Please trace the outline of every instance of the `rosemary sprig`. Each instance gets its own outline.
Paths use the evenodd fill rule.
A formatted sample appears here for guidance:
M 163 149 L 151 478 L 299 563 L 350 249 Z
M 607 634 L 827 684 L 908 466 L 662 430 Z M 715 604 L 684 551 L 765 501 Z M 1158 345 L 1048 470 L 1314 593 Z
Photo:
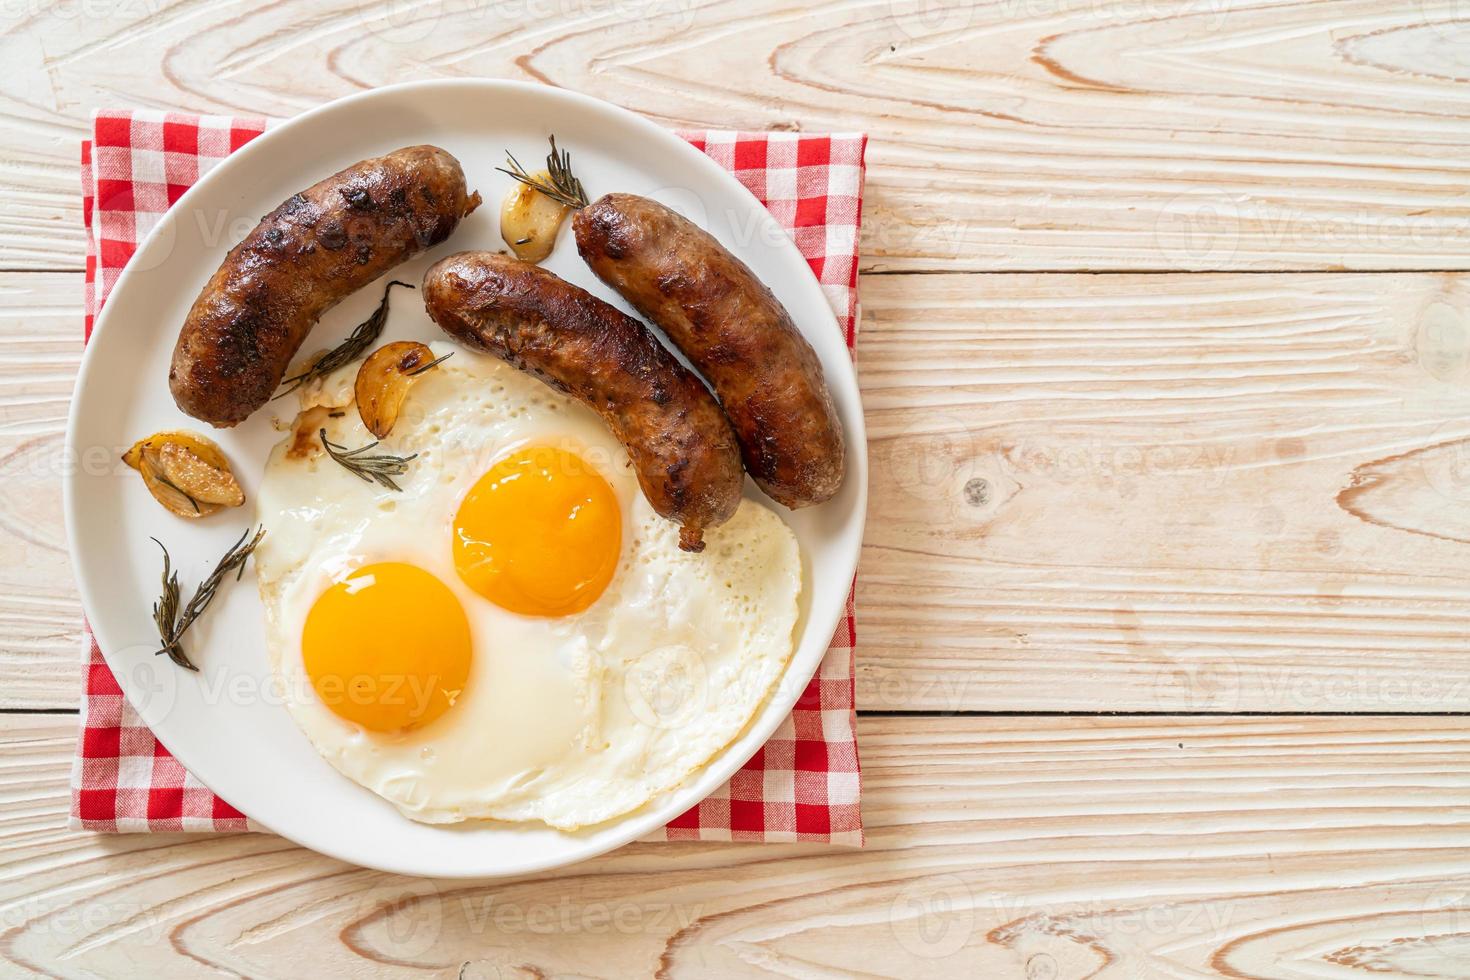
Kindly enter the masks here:
M 173 490 L 185 499 L 192 507 L 196 514 L 200 513 L 201 509 L 198 500 L 183 490 L 178 486 L 160 473 L 154 471 L 153 476 L 163 485 Z
M 450 351 L 408 372 L 406 377 L 413 377 L 423 373 L 437 366 L 452 356 L 454 352 Z
M 366 482 L 376 482 L 385 487 L 397 491 L 402 490 L 392 478 L 408 472 L 408 463 L 418 454 L 403 457 L 386 454 L 363 455 L 380 444 L 376 441 L 350 451 L 344 446 L 331 442 L 327 437 L 326 428 L 319 429 L 320 439 L 328 455 L 335 461 Z
M 197 671 L 197 667 L 190 662 L 179 646 L 175 627 L 180 597 L 180 587 L 177 572 L 172 568 L 169 552 L 158 538 L 152 538 L 163 552 L 162 597 L 153 604 L 152 613 L 163 647 L 154 654 L 167 652 L 175 663 L 190 670 Z
M 174 663 L 189 670 L 198 670 L 183 651 L 181 641 L 184 634 L 199 618 L 214 598 L 219 587 L 230 572 L 235 571 L 237 582 L 243 573 L 244 565 L 266 533 L 262 526 L 251 538 L 248 528 L 220 560 L 214 569 L 196 589 L 188 604 L 179 612 L 179 602 L 181 594 L 177 573 L 173 568 L 168 550 L 157 538 L 153 539 L 163 552 L 162 595 L 153 606 L 153 616 L 162 645 L 156 654 L 167 654 Z
M 544 179 L 531 175 L 510 152 L 506 152 L 509 168 L 496 168 L 501 172 L 572 209 L 579 209 L 587 206 L 589 202 L 582 184 L 572 171 L 568 152 L 564 150 L 558 151 L 553 134 L 550 138 L 551 151 L 546 159 L 546 169 L 550 179 Z
M 282 383 L 289 386 L 274 397 L 279 398 L 292 393 L 308 382 L 327 375 L 361 356 L 380 335 L 384 327 L 389 309 L 389 295 L 393 286 L 401 286 L 411 289 L 417 288 L 408 283 L 395 280 L 386 285 L 382 299 L 372 314 L 354 329 L 342 343 L 325 354 L 300 374 L 284 379 Z

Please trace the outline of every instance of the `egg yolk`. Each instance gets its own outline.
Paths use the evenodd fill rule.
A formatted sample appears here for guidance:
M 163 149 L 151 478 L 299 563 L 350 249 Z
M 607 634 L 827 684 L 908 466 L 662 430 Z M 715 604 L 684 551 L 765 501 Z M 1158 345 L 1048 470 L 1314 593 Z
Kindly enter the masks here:
M 304 668 L 319 698 L 332 712 L 375 733 L 417 728 L 432 721 L 453 705 L 463 690 L 469 673 L 472 647 L 468 621 L 460 602 L 446 585 L 430 573 L 410 564 L 390 562 L 363 566 L 327 589 L 314 603 L 306 619 L 303 636 Z
M 616 496 L 605 479 L 581 458 L 560 448 L 541 446 L 515 452 L 498 461 L 468 492 L 454 520 L 453 557 L 459 575 L 470 588 L 507 610 L 525 615 L 551 617 L 570 614 L 587 608 L 602 594 L 616 569 L 621 547 L 621 514 Z

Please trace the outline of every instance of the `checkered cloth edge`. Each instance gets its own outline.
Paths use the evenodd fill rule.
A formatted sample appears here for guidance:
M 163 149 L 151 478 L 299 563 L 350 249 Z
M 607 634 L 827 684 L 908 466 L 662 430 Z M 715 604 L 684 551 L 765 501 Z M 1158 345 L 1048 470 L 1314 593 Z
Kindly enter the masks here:
M 813 841 L 859 846 L 864 842 L 859 810 L 860 777 L 855 728 L 854 651 L 856 641 L 852 595 L 819 670 L 774 735 L 727 784 L 647 839 L 657 840 Z M 229 154 L 266 130 L 268 119 L 110 110 L 95 114 L 92 139 L 81 146 L 84 223 L 88 231 L 85 285 L 85 337 L 90 337 L 97 314 L 137 246 L 165 212 L 198 179 Z M 857 263 L 866 135 L 691 131 L 678 134 L 734 175 L 789 232 L 817 276 L 851 348 L 855 343 L 858 318 Z M 153 736 L 125 697 L 90 635 L 84 651 L 84 685 L 78 746 L 72 773 L 72 826 L 98 832 L 261 830 L 184 769 Z

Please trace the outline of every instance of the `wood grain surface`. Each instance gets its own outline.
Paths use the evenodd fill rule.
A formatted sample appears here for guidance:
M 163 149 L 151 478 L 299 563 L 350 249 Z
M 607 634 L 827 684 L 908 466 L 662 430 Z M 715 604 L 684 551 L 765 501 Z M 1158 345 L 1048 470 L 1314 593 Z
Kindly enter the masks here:
M 864 283 L 865 312 L 859 357 L 874 476 L 859 595 L 863 707 L 896 709 L 1242 711 L 1464 711 L 1470 703 L 1470 345 L 1470 279 L 1454 275 L 1187 275 L 986 275 L 869 277 Z
M 73 708 L 80 689 L 81 612 L 67 555 L 60 489 L 67 462 L 64 450 L 65 421 L 81 354 L 81 273 L 0 274 L 0 680 L 0 708 Z
M 0 961 L 7 972 L 64 976 L 303 976 L 347 976 L 509 978 L 533 977 L 930 976 L 1063 980 L 1214 976 L 1275 979 L 1463 977 L 1470 937 L 1470 742 L 1461 719 L 1310 718 L 868 719 L 862 729 L 868 847 L 857 852 L 796 845 L 637 844 L 559 874 L 502 883 L 409 879 L 356 869 L 300 850 L 270 835 L 100 837 L 60 830 L 73 727 L 63 719 L 10 716 L 0 731 L 0 802 L 6 815 L 0 841 Z
M 206 0 L 14 0 L 5 9 L 0 78 L 0 171 L 17 191 L 0 217 L 0 268 L 75 269 L 82 260 L 75 149 L 93 107 L 119 105 L 286 116 L 366 87 L 420 78 L 486 76 L 531 79 L 597 94 L 670 124 L 752 128 L 865 129 L 873 135 L 864 268 L 977 270 L 1463 268 L 1470 209 L 1463 190 L 1470 172 L 1464 80 L 1470 77 L 1470 23 L 1460 0 L 1310 2 L 1239 0 L 846 0 L 812 4 L 780 0 L 285 0 L 263 4 Z

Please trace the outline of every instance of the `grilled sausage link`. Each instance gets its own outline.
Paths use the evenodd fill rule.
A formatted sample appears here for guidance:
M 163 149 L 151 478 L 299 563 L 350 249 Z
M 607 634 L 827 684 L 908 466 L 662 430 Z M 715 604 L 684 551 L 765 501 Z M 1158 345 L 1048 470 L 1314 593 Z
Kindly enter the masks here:
M 737 445 L 723 412 L 699 379 L 683 366 L 642 324 L 584 290 L 535 265 L 490 252 L 459 252 L 438 262 L 425 273 L 423 295 L 430 317 L 453 338 L 470 347 L 488 352 L 595 409 L 629 452 L 641 489 L 656 513 L 681 525 L 680 546 L 685 551 L 702 551 L 704 530 L 728 521 L 740 504 L 743 477 Z
M 291 197 L 269 214 L 230 253 L 199 294 L 180 331 L 169 374 L 170 389 L 181 411 L 218 427 L 234 426 L 268 401 L 311 328 L 331 307 L 410 257 L 446 239 L 480 201 L 478 193 L 468 194 L 460 162 L 443 149 L 421 144 L 358 163 Z
M 708 233 L 659 203 L 631 194 L 609 194 L 577 213 L 573 221 L 578 250 L 595 274 L 662 329 L 711 383 L 734 428 L 748 472 L 770 497 L 792 509 L 826 501 L 837 492 L 845 472 L 845 448 L 841 427 L 816 354 L 797 329 L 786 310 L 755 274 Z

